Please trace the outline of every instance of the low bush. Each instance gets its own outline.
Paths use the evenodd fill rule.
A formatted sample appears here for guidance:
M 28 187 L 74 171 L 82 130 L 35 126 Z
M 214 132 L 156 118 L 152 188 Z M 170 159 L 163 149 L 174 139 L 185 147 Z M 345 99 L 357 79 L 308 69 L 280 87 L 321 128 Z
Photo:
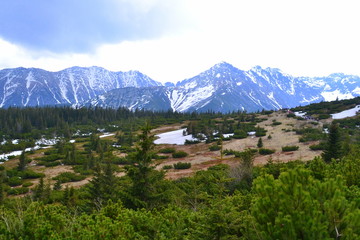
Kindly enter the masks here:
M 173 168 L 173 166 L 171 165 L 165 165 L 161 168 L 164 170 L 168 170 Z
M 22 185 L 22 181 L 21 177 L 13 176 L 15 177 L 10 177 L 8 180 L 8 185 L 12 187 L 13 187 L 17 186 Z
M 38 173 L 31 170 L 24 170 L 26 171 L 22 171 L 20 174 L 23 179 L 34 179 L 38 178 L 45 177 L 45 174 L 41 173 Z
M 169 158 L 169 156 L 161 155 L 154 154 L 152 158 L 155 159 L 165 159 Z
M 275 121 L 270 125 L 274 126 L 281 125 L 283 123 L 281 122 Z
M 163 154 L 170 153 L 174 153 L 176 151 L 175 148 L 167 147 L 168 148 L 163 148 L 158 151 L 160 153 L 165 153 Z
M 198 140 L 185 140 L 185 145 L 197 144 L 201 142 Z
M 299 146 L 285 146 L 281 148 L 283 149 L 282 150 L 283 152 L 296 151 L 299 149 Z
M 22 186 L 23 187 L 29 187 L 33 185 L 33 183 L 31 182 L 25 182 L 27 183 L 23 183 Z
M 191 168 L 191 163 L 182 162 L 178 162 L 178 163 L 173 164 L 174 169 L 187 169 Z
M 287 114 L 288 119 L 289 118 L 293 118 L 297 116 L 293 113 L 291 113 Z
M 53 178 L 55 180 L 59 180 L 61 183 L 72 182 L 84 180 L 87 177 L 80 175 L 70 172 L 64 172 Z
M 314 151 L 319 150 L 325 150 L 326 144 L 325 142 L 320 142 L 322 143 L 316 144 L 309 146 L 310 149 Z
M 240 129 L 234 131 L 234 133 L 233 138 L 238 139 L 242 139 L 247 138 L 248 135 L 246 134 L 248 133 L 243 130 L 238 130 Z
M 173 158 L 182 158 L 188 156 L 188 154 L 186 152 L 182 151 L 176 151 L 178 152 L 174 152 L 172 155 Z
M 111 162 L 114 164 L 121 164 L 126 165 L 124 164 L 129 164 L 131 163 L 131 159 L 127 157 L 118 157 L 120 158 L 116 158 Z
M 259 154 L 263 155 L 267 155 L 271 154 L 275 152 L 275 150 L 271 149 L 261 148 L 258 150 Z
M 56 153 L 57 154 L 46 155 L 43 157 L 35 159 L 43 162 L 50 162 L 58 160 L 64 158 L 64 156 Z
M 24 194 L 29 192 L 29 188 L 25 187 L 21 187 L 17 188 L 13 188 L 8 190 L 7 194 L 10 195 L 15 195 Z
M 221 146 L 217 145 L 213 145 L 209 147 L 209 150 L 212 151 L 217 151 L 221 149 Z

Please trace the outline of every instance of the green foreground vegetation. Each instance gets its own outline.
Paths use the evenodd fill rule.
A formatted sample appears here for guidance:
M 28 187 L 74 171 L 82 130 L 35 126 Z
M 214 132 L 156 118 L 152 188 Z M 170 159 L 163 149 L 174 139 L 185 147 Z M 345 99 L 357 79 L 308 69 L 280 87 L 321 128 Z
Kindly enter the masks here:
M 270 160 L 263 166 L 254 166 L 253 160 L 259 149 L 249 149 L 239 153 L 228 148 L 222 152 L 222 133 L 234 133 L 235 138 L 243 138 L 244 132 L 256 131 L 258 137 L 266 136 L 267 132 L 256 124 L 261 121 L 260 114 L 233 113 L 224 115 L 215 113 L 197 114 L 130 112 L 124 109 L 115 110 L 105 109 L 35 108 L 0 110 L 1 121 L 7 125 L 0 128 L 1 133 L 6 139 L 17 138 L 22 142 L 29 142 L 44 136 L 60 136 L 65 139 L 36 159 L 37 163 L 46 167 L 61 165 L 72 166 L 74 173 L 64 173 L 54 176 L 52 185 L 43 175 L 28 168 L 30 153 L 20 155 L 17 167 L 9 168 L 0 166 L 0 239 L 351 239 L 360 239 L 360 147 L 358 127 L 349 124 L 344 127 L 344 122 L 351 120 L 335 121 L 327 127 L 330 133 L 325 135 L 319 130 L 293 129 L 304 142 L 314 138 L 322 144 L 323 155 L 307 162 L 297 161 L 283 163 Z M 222 164 L 197 172 L 191 177 L 169 180 L 165 178 L 165 170 L 155 170 L 155 163 L 165 154 L 179 154 L 173 148 L 156 149 L 150 126 L 182 123 L 192 135 L 207 136 L 206 141 L 220 147 L 222 154 L 235 154 L 238 164 L 234 167 Z M 96 135 L 98 127 L 110 132 L 116 132 L 116 142 L 101 139 Z M 78 189 L 62 186 L 67 182 L 83 179 L 92 176 L 89 183 Z M 75 143 L 67 142 L 79 129 L 81 133 L 91 133 L 90 137 L 78 135 Z M 126 152 L 126 157 L 115 157 L 114 151 Z M 28 179 L 39 178 L 39 184 L 32 186 Z M 12 150 L 18 147 L 8 141 L 6 148 Z M 175 164 L 174 168 L 188 168 L 192 165 Z M 298 146 L 287 146 L 284 151 L 296 150 Z M 267 154 L 269 149 L 265 149 L 259 144 L 261 151 Z M 217 132 L 221 141 L 217 139 L 213 132 Z M 263 112 L 264 118 L 272 112 Z M 123 176 L 116 176 L 123 171 Z M 12 195 L 25 194 L 20 197 Z

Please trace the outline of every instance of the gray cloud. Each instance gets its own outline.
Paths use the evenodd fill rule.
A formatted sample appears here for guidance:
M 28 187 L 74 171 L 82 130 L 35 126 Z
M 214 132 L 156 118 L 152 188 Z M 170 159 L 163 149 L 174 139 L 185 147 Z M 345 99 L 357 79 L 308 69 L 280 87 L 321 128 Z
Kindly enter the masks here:
M 1 1 L 0 6 L 0 37 L 13 43 L 35 50 L 44 50 L 58 53 L 65 52 L 85 52 L 93 50 L 97 46 L 104 43 L 114 43 L 126 40 L 139 40 L 153 38 L 172 31 L 177 31 L 181 24 L 176 4 L 177 1 L 171 1 L 172 5 L 167 1 L 156 1 L 151 5 L 146 7 L 134 4 L 134 1 L 141 5 L 141 1 L 106 0 L 12 0 L 10 1 Z

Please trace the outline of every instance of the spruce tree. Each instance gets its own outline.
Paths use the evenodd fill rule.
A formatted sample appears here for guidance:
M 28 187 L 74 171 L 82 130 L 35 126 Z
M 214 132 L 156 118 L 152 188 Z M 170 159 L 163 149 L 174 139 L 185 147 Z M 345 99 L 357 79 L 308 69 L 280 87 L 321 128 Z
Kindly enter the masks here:
M 24 171 L 26 168 L 26 164 L 27 162 L 25 154 L 25 151 L 23 150 L 20 156 L 18 166 L 18 170 L 20 171 Z
M 132 160 L 132 165 L 127 167 L 127 174 L 130 178 L 132 182 L 132 186 L 130 194 L 132 195 L 132 207 L 138 208 L 141 207 L 146 207 L 151 199 L 153 200 L 153 192 L 157 183 L 163 179 L 164 174 L 156 171 L 154 171 L 154 166 L 151 165 L 152 161 L 152 157 L 154 154 L 154 143 L 155 137 L 150 132 L 151 129 L 149 124 L 148 123 L 142 128 L 142 132 L 139 136 L 139 139 L 136 147 L 136 151 L 130 156 L 131 162 Z
M 262 148 L 263 146 L 262 138 L 260 137 L 258 141 L 257 146 L 258 148 Z
M 332 159 L 339 159 L 342 155 L 340 133 L 338 124 L 337 124 L 333 122 L 332 123 L 329 129 L 328 139 L 327 142 L 326 147 L 322 155 L 324 161 L 329 163 L 331 160 Z

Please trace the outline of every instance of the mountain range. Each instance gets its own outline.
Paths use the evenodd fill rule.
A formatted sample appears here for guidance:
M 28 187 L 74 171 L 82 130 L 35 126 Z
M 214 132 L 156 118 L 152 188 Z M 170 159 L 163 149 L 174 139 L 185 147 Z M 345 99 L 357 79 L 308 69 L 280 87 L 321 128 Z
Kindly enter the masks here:
M 341 73 L 332 74 L 326 77 L 294 77 L 275 68 L 268 68 L 264 69 L 258 66 L 246 71 L 241 70 L 225 62 L 221 62 L 196 76 L 179 82 L 175 84 L 170 83 L 162 84 L 137 71 L 121 72 L 113 72 L 97 67 L 84 68 L 74 67 L 57 72 L 50 72 L 40 69 L 26 68 L 5 69 L 0 71 L 0 107 L 60 105 L 112 107 L 112 108 L 125 107 L 130 109 L 167 110 L 171 109 L 178 112 L 195 111 L 216 111 L 225 112 L 241 110 L 250 112 L 265 109 L 273 109 L 288 108 L 323 101 L 352 98 L 360 95 L 360 77 Z

